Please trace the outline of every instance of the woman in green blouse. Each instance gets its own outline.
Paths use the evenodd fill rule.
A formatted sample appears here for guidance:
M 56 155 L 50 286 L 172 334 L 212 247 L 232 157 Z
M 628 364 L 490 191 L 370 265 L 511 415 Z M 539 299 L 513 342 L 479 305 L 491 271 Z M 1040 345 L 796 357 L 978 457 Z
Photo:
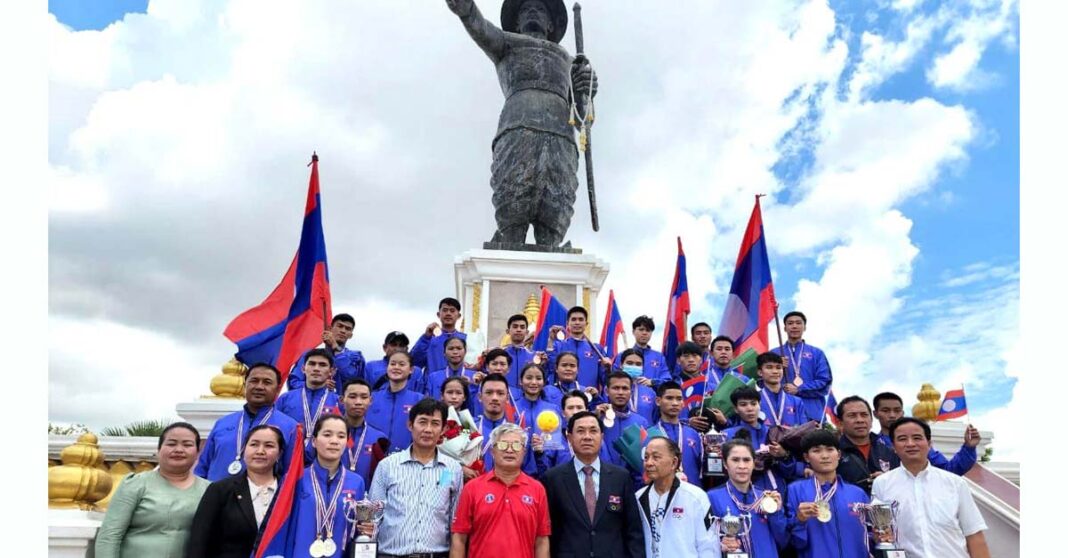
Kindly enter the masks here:
M 158 444 L 159 467 L 155 470 L 126 476 L 111 499 L 106 515 L 97 534 L 95 552 L 97 558 L 182 558 L 193 516 L 209 482 L 192 474 L 192 469 L 197 461 L 200 435 L 192 425 L 184 422 L 177 422 L 168 426 L 160 436 Z

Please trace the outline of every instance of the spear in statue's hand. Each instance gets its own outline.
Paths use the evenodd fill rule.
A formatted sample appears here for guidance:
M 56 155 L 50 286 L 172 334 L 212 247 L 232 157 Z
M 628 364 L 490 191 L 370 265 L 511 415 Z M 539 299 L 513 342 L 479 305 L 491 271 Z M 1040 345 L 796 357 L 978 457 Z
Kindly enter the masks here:
M 584 145 L 584 151 L 587 186 L 591 213 L 592 227 L 595 232 L 599 230 L 599 222 L 597 210 L 595 188 L 592 161 L 592 139 L 591 134 L 592 122 L 592 81 L 589 86 L 591 90 L 586 93 L 582 103 L 575 102 L 583 109 L 579 113 L 581 130 L 580 135 L 580 145 Z M 576 2 L 573 7 L 575 30 L 576 52 L 575 62 L 579 64 L 587 62 L 584 53 L 580 3 Z

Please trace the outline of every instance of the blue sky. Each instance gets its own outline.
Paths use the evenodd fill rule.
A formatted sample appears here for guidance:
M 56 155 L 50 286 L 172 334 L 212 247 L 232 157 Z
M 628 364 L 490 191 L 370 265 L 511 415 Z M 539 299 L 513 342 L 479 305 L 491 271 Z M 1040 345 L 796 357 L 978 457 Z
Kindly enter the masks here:
M 821 112 L 828 104 L 818 94 L 805 89 L 808 84 L 815 84 L 818 92 L 827 83 L 837 83 L 839 98 L 847 97 L 850 78 L 863 62 L 862 35 L 865 32 L 882 37 L 887 44 L 905 40 L 907 26 L 925 19 L 940 21 L 932 26 L 931 36 L 911 54 L 909 61 L 877 81 L 856 103 L 898 103 L 908 105 L 925 98 L 936 101 L 940 108 L 962 107 L 971 115 L 973 134 L 965 144 L 963 158 L 943 157 L 948 163 L 938 165 L 938 177 L 890 208 L 912 223 L 907 240 L 919 252 L 904 267 L 903 278 L 895 276 L 894 281 L 901 281 L 891 294 L 897 308 L 888 319 L 880 322 L 871 342 L 864 339 L 841 341 L 843 357 L 856 357 L 856 373 L 868 380 L 864 389 L 876 389 L 877 386 L 898 388 L 909 402 L 920 381 L 933 381 L 943 390 L 955 387 L 950 381 L 968 380 L 969 406 L 978 414 L 1005 406 L 1012 397 L 1016 380 L 1005 357 L 1007 349 L 994 340 L 1005 340 L 1010 346 L 1018 336 L 1015 307 L 1019 299 L 1017 278 L 1019 266 L 1019 54 L 1009 37 L 1018 45 L 1018 18 L 1012 5 L 1011 30 L 981 41 L 982 50 L 976 72 L 970 75 L 981 77 L 984 85 L 974 88 L 934 85 L 929 74 L 936 60 L 946 55 L 958 39 L 952 33 L 967 33 L 958 23 L 980 11 L 989 15 L 998 9 L 998 0 L 984 0 L 981 11 L 963 2 L 917 2 L 913 9 L 899 9 L 901 5 L 911 5 L 911 2 L 881 0 L 869 2 L 831 1 L 830 8 L 835 14 L 825 50 L 820 44 L 811 53 L 811 60 L 800 60 L 798 63 L 812 62 L 818 74 L 820 65 L 832 65 L 832 74 L 799 81 L 797 95 L 806 95 L 813 112 L 799 119 L 796 126 L 799 149 L 795 154 L 766 163 L 771 177 L 783 187 L 772 188 L 775 203 L 785 207 L 803 202 L 808 193 L 799 186 L 815 186 L 816 144 L 805 137 L 830 117 Z M 639 186 L 625 184 L 623 175 L 650 175 L 669 185 L 709 180 L 709 174 L 655 174 L 676 162 L 671 153 L 665 154 L 651 149 L 644 157 L 610 159 L 612 147 L 623 150 L 609 141 L 627 130 L 612 128 L 614 121 L 622 121 L 622 126 L 645 125 L 644 132 L 657 140 L 688 133 L 689 129 L 663 131 L 641 118 L 654 114 L 652 120 L 679 120 L 680 115 L 672 111 L 682 96 L 669 96 L 670 90 L 698 70 L 686 68 L 684 72 L 663 71 L 662 75 L 646 75 L 645 80 L 632 85 L 627 95 L 612 96 L 612 81 L 632 77 L 621 72 L 612 73 L 607 54 L 602 54 L 605 91 L 608 92 L 603 101 L 603 114 L 626 113 L 633 120 L 605 117 L 603 132 L 598 136 L 605 155 L 599 167 L 606 185 L 615 177 L 622 187 L 630 188 L 622 196 L 612 196 L 610 191 L 600 201 L 603 205 L 602 223 L 611 231 L 613 215 L 623 215 L 637 227 L 655 231 L 661 223 L 643 220 L 655 205 L 647 196 L 638 208 L 625 205 L 628 196 L 638 196 Z M 147 97 L 176 87 L 179 93 L 188 84 L 207 85 L 231 69 L 226 67 L 229 51 L 208 50 L 213 62 L 222 66 L 208 65 L 199 81 L 182 77 L 198 65 L 193 53 L 188 54 L 192 63 L 183 65 L 182 52 L 174 44 L 191 44 L 189 38 L 180 34 L 201 25 L 208 40 L 193 39 L 205 49 L 230 48 L 230 35 L 211 42 L 213 20 L 224 16 L 210 13 L 220 4 L 190 5 L 188 9 L 197 15 L 187 15 L 170 35 L 160 31 L 169 29 L 166 19 L 187 5 L 167 2 L 153 23 L 137 22 L 149 31 L 130 29 L 126 42 L 116 41 L 107 45 L 121 63 L 106 68 L 118 67 L 124 72 L 92 82 L 108 82 L 97 94 L 99 99 Z M 472 96 L 470 104 L 460 103 L 449 109 L 462 115 L 475 131 L 459 133 L 449 146 L 454 149 L 455 167 L 477 169 L 456 179 L 457 182 L 482 182 L 484 169 L 488 168 L 485 129 L 495 126 L 496 115 L 484 112 L 484 104 L 499 105 L 499 92 L 488 68 L 444 9 L 426 9 L 422 3 L 372 3 L 344 8 L 359 11 L 355 17 L 399 17 L 393 11 L 418 10 L 420 19 L 413 20 L 412 40 L 427 31 L 418 27 L 430 21 L 446 30 L 433 29 L 442 42 L 437 48 L 451 58 L 443 58 L 437 64 L 464 69 L 461 73 L 468 80 L 468 74 L 481 79 L 473 96 L 470 87 L 458 89 L 453 95 Z M 714 199 L 709 207 L 698 207 L 685 217 L 669 217 L 687 223 L 676 230 L 665 228 L 659 233 L 662 246 L 639 254 L 666 254 L 664 258 L 673 261 L 675 234 L 683 234 L 691 262 L 691 293 L 697 285 L 713 282 L 721 289 L 730 282 L 730 271 L 723 262 L 732 262 L 737 251 L 737 226 L 743 226 L 748 215 L 752 191 L 737 197 L 747 201 L 727 204 L 738 214 L 726 217 L 716 211 L 722 199 Z M 814 300 L 805 288 L 821 281 L 822 275 L 836 268 L 830 262 L 834 248 L 850 244 L 847 239 L 831 234 L 817 246 L 801 247 L 784 242 L 787 231 L 796 231 L 796 222 L 777 223 L 765 217 L 765 228 L 776 274 L 776 292 L 785 309 L 792 308 L 796 299 Z M 613 272 L 603 296 L 606 300 L 607 288 L 614 287 L 627 322 L 640 312 L 660 317 L 668 286 L 647 288 L 646 278 L 657 283 L 670 282 L 670 269 L 642 276 L 647 270 L 629 266 L 624 257 L 629 252 L 604 242 L 605 236 L 600 237 L 600 247 L 579 229 L 587 219 L 580 205 L 586 202 L 580 194 L 573 230 L 580 245 L 597 246 L 605 257 L 612 256 Z M 83 318 L 84 301 L 70 307 L 60 286 L 67 263 L 76 260 L 75 255 L 83 247 L 78 243 L 89 235 L 104 231 L 107 225 L 124 220 L 118 217 L 94 221 L 86 215 L 68 216 L 58 212 L 57 226 L 67 218 L 78 233 L 65 240 L 65 229 L 53 234 L 52 268 L 58 271 L 52 279 L 53 316 L 67 326 Z M 345 82 L 330 90 L 347 87 L 360 93 L 365 112 L 351 113 L 336 107 L 327 111 L 324 122 L 342 114 L 341 121 L 355 125 L 382 118 L 387 113 L 403 117 L 424 108 L 420 91 L 423 83 L 413 77 L 412 68 L 421 68 L 420 61 L 401 56 L 395 60 L 395 66 L 406 69 L 391 76 L 404 85 L 402 92 L 417 95 L 392 111 L 378 107 L 383 101 L 372 95 L 374 88 Z M 49 2 L 49 10 L 57 20 L 75 31 L 105 28 L 128 12 L 144 12 L 147 2 Z M 349 296 L 345 301 L 367 315 L 403 316 L 414 324 L 426 324 L 425 313 L 411 308 L 390 306 L 383 299 L 401 304 L 395 291 L 406 284 L 403 280 L 375 288 L 376 299 L 361 299 L 360 296 L 335 293 L 335 301 Z M 264 29 L 264 34 L 274 34 L 259 46 L 273 58 L 261 71 L 273 75 L 272 67 L 285 67 L 285 57 L 273 50 L 274 37 L 287 37 L 280 21 L 269 17 L 272 14 L 243 12 L 239 8 L 224 14 L 229 21 L 242 21 L 241 17 L 253 18 L 255 15 L 265 19 L 256 25 L 229 27 L 231 34 L 252 33 L 250 30 Z M 154 113 L 141 113 L 129 126 L 113 134 L 71 134 L 71 145 L 104 144 L 100 152 L 110 154 L 123 137 L 137 137 L 150 127 Z M 292 99 L 306 99 L 297 105 L 296 112 L 312 110 L 316 98 L 321 106 L 327 106 L 335 95 L 307 95 L 310 87 L 303 78 L 294 78 L 313 64 L 303 63 L 298 70 L 278 71 L 284 87 L 292 86 L 295 92 L 276 101 L 283 105 Z M 664 22 L 649 21 L 650 34 L 634 40 L 643 39 L 663 43 L 649 48 L 662 48 L 667 54 L 655 59 L 659 65 L 665 56 L 676 56 L 686 62 L 694 47 L 687 47 L 682 41 L 696 41 L 698 36 L 684 33 L 674 36 L 678 44 L 654 34 L 661 22 L 665 26 L 673 25 L 670 14 L 664 15 Z M 226 344 L 217 343 L 218 320 L 194 328 L 180 319 L 165 325 L 168 334 L 183 340 L 200 342 L 200 336 L 214 335 L 216 353 Z M 722 293 L 710 288 L 704 290 L 703 304 L 696 304 L 690 321 L 705 320 L 717 325 L 722 306 Z M 343 145 L 358 153 L 360 149 L 378 150 L 391 136 L 389 126 L 364 129 L 359 141 Z M 276 162 L 258 154 L 244 159 L 233 156 L 250 173 L 259 172 L 260 180 L 277 178 Z M 76 156 L 59 152 L 51 164 L 75 176 L 89 176 L 102 164 L 86 165 L 78 162 Z M 341 62 L 323 55 L 323 63 L 329 67 L 314 75 L 332 77 L 339 74 L 335 69 L 352 61 L 337 53 L 347 52 L 335 45 L 311 44 L 319 51 L 341 56 Z M 729 5 L 730 13 L 719 18 L 713 14 L 695 13 L 694 17 L 717 17 L 716 21 L 750 23 L 744 16 L 749 11 L 758 12 L 764 5 Z M 456 244 L 473 245 L 483 240 L 460 229 L 445 250 L 448 253 L 433 265 L 448 269 Z M 105 122 L 99 115 L 91 121 L 85 115 L 72 115 L 69 123 L 59 123 L 55 116 L 54 128 L 69 133 L 81 127 L 92 129 Z M 104 316 L 116 324 L 136 329 L 135 320 L 127 317 L 131 311 L 118 305 L 92 315 L 97 318 Z M 339 285 L 347 277 L 370 281 L 356 270 L 346 268 L 343 256 L 331 256 L 331 278 L 337 277 Z M 318 131 L 302 129 L 283 137 L 259 131 L 274 144 L 261 151 L 268 153 L 301 134 L 314 135 Z M 840 41 L 848 48 L 848 56 L 840 70 L 835 69 L 832 43 Z M 803 308 L 810 315 L 811 334 L 818 339 L 821 334 L 821 308 Z M 668 93 L 648 104 L 642 104 L 646 81 Z M 341 245 L 341 235 L 334 234 L 330 227 L 330 205 L 337 197 L 326 198 L 327 236 L 332 246 Z M 247 292 L 266 293 L 267 286 L 262 279 L 254 285 L 244 285 L 241 290 L 220 291 L 247 296 Z M 893 375 L 896 361 L 908 367 L 911 372 L 897 384 L 883 380 Z M 625 70 L 642 69 L 645 58 L 628 53 L 632 57 L 619 62 Z M 152 271 L 149 281 L 163 277 L 164 286 L 181 270 Z M 358 340 L 377 355 L 378 332 Z M 818 22 L 823 14 L 817 2 L 806 20 L 806 25 Z M 193 247 L 177 247 L 178 256 L 169 259 L 181 261 L 192 257 Z M 407 136 L 416 152 L 431 135 Z M 404 159 L 404 167 L 418 169 L 410 172 L 435 172 L 420 167 L 421 162 Z M 181 135 L 183 129 L 169 122 L 162 136 Z M 705 196 L 702 190 L 685 190 L 679 195 L 685 199 Z M 71 89 L 78 102 L 87 107 L 95 105 L 81 97 L 84 89 Z M 451 285 L 450 278 L 439 273 L 426 280 Z M 500 4 L 489 0 L 478 3 L 487 14 Z M 591 39 L 608 40 L 597 36 L 597 19 L 591 14 Z M 438 85 L 449 91 L 452 75 L 438 78 Z M 723 168 L 725 161 L 709 157 L 708 168 Z M 307 178 L 294 171 L 286 179 L 298 184 Z M 695 235 L 705 233 L 715 237 L 703 246 Z M 701 119 L 700 111 L 683 112 L 681 118 Z M 167 247 L 151 245 L 150 256 L 159 256 Z M 701 4 L 688 4 L 690 11 L 715 10 Z M 780 107 L 764 108 L 748 116 L 760 117 Z M 310 8 L 299 16 L 317 18 L 318 8 Z M 402 183 L 408 176 L 378 177 L 379 182 L 396 179 Z M 375 83 L 384 90 L 396 83 L 388 79 Z M 742 176 L 760 182 L 760 172 L 751 172 Z M 420 293 L 418 297 L 436 301 L 437 293 Z M 374 158 L 352 172 L 367 172 Z M 702 137 L 687 138 L 690 146 L 701 143 Z M 710 226 L 700 216 L 711 215 L 716 225 Z M 251 56 L 240 42 L 234 51 Z M 373 43 L 364 44 L 362 48 L 373 56 Z M 100 260 L 121 269 L 122 261 Z M 439 92 L 440 98 L 455 102 L 448 92 Z M 718 70 L 724 72 L 735 71 L 741 63 Z M 710 144 L 722 149 L 732 139 Z M 182 96 L 165 98 L 169 107 Z M 780 17 L 771 9 L 760 17 Z M 803 220 L 803 215 L 787 212 L 793 220 Z M 195 240 L 200 231 L 187 232 L 186 237 Z M 318 25 L 330 22 L 329 9 Z M 638 301 L 638 293 L 657 292 Z M 325 32 L 313 39 L 337 37 Z M 211 91 L 205 97 L 217 98 L 222 93 Z M 484 211 L 483 207 L 473 203 L 471 211 Z M 740 142 L 760 142 L 762 139 L 743 138 Z M 161 79 L 158 76 L 172 73 L 178 77 Z M 120 50 L 135 44 L 134 53 Z M 105 104 L 105 108 L 116 111 L 117 104 Z M 154 166 L 154 160 L 141 163 L 146 168 Z M 718 48 L 715 44 L 700 43 L 705 48 Z M 98 222 L 100 226 L 92 230 L 87 223 Z M 737 41 L 757 41 L 751 37 L 741 37 Z M 169 53 L 157 61 L 154 53 Z M 474 145 L 470 152 L 460 148 L 469 144 Z M 708 251 L 707 262 L 703 261 L 701 251 Z M 193 180 L 212 180 L 197 174 Z M 273 277 L 274 270 L 258 270 Z M 324 167 L 324 173 L 342 171 Z M 744 47 L 727 51 L 748 52 Z M 91 39 L 72 34 L 71 39 Z M 101 287 L 106 295 L 113 287 Z M 881 134 L 879 129 L 871 129 L 870 134 Z M 346 37 L 346 40 L 359 41 L 359 37 Z M 476 195 L 485 204 L 481 190 Z M 187 112 L 192 121 L 197 113 Z M 941 9 L 952 13 L 940 16 Z M 833 222 L 849 223 L 848 218 Z M 627 14 L 617 14 L 621 18 L 632 17 Z M 709 78 L 714 87 L 717 77 Z M 388 73 L 389 67 L 376 70 Z M 389 156 L 397 152 L 395 144 Z M 294 15 L 292 25 L 299 25 Z M 129 168 L 139 168 L 130 161 Z M 71 64 L 79 68 L 88 64 Z M 374 62 L 363 62 L 373 68 Z M 199 96 L 185 102 L 196 102 Z M 480 217 L 467 218 L 468 223 Z M 726 102 L 735 102 L 729 95 Z M 910 141 L 920 141 L 922 138 L 911 138 Z M 725 117 L 712 111 L 717 118 Z

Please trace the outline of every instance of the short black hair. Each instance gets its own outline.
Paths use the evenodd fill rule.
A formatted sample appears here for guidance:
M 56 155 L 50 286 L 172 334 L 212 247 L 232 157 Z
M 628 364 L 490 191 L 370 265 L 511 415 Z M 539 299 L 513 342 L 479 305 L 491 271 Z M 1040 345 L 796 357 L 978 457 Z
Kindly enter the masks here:
M 858 395 L 852 395 L 840 401 L 835 409 L 835 414 L 837 418 L 841 420 L 846 405 L 850 403 L 860 402 L 864 403 L 870 415 L 872 412 L 872 408 L 865 399 Z
M 681 393 L 682 389 L 680 384 L 672 380 L 662 382 L 657 388 L 656 391 L 656 397 L 663 397 L 666 391 L 673 389 L 679 390 Z
M 525 364 L 521 369 L 518 376 L 518 379 L 520 382 L 525 375 L 526 371 L 533 368 L 537 370 L 541 373 L 543 381 L 547 383 L 547 375 L 545 369 L 539 364 L 531 361 Z
M 782 356 L 778 354 L 769 351 L 758 355 L 756 362 L 758 369 L 766 364 L 771 364 L 775 363 L 782 364 Z
M 703 354 L 701 347 L 692 341 L 686 341 L 679 345 L 676 351 L 676 358 L 680 357 L 685 354 L 694 354 L 699 356 Z
M 655 331 L 655 324 L 652 318 L 646 315 L 641 315 L 635 319 L 632 323 L 632 329 L 636 329 L 639 327 L 644 327 L 650 331 Z
M 568 321 L 572 315 L 576 313 L 581 313 L 588 320 L 588 311 L 582 306 L 573 306 L 568 310 L 567 315 Z
M 347 430 L 347 423 L 342 416 L 333 412 L 327 412 L 320 416 L 315 423 L 312 432 L 312 437 L 317 436 L 321 429 L 323 424 L 328 420 L 341 420 L 346 426 L 346 432 Z
M 572 390 L 562 395 L 560 402 L 560 407 L 562 411 L 565 407 L 567 401 L 572 398 L 579 398 L 583 400 L 587 408 L 590 402 L 588 396 L 583 392 L 579 390 Z
M 527 318 L 524 314 L 514 314 L 508 318 L 506 323 L 506 327 L 510 327 L 514 322 L 520 321 L 524 323 L 525 325 L 529 325 L 529 322 Z
M 461 411 L 468 408 L 470 394 L 469 389 L 470 384 L 469 381 L 465 376 L 458 375 L 456 376 L 451 376 L 446 378 L 443 382 L 440 389 L 440 394 L 443 396 L 446 389 L 450 383 L 457 382 L 461 385 L 464 397 L 464 401 L 460 406 Z
M 699 322 L 691 326 L 690 330 L 691 338 L 693 337 L 697 328 L 702 326 L 706 328 L 711 332 L 712 330 L 711 326 L 705 322 Z
M 800 317 L 805 325 L 807 325 L 807 318 L 803 312 L 795 310 L 787 313 L 783 318 L 783 322 L 790 318 L 795 316 Z
M 644 365 L 644 358 L 643 351 L 639 349 L 633 348 L 629 348 L 619 353 L 619 360 L 621 364 L 625 361 L 627 357 L 633 355 L 637 356 L 641 359 Z
M 324 357 L 329 363 L 330 368 L 335 368 L 335 358 L 331 351 L 325 348 L 315 348 L 307 352 L 304 357 L 304 363 L 307 363 L 308 359 L 314 356 Z
M 904 402 L 900 396 L 892 392 L 881 392 L 874 397 L 872 403 L 874 409 L 878 409 L 881 401 L 886 400 L 895 400 L 903 406 Z
M 342 398 L 346 394 L 349 387 L 353 385 L 359 385 L 367 387 L 369 392 L 373 392 L 373 389 L 370 383 L 366 380 L 362 378 L 350 378 L 344 382 L 341 392 Z
M 331 321 L 331 327 L 338 322 L 344 322 L 349 324 L 355 328 L 355 322 L 354 317 L 347 313 L 339 313 L 334 316 Z
M 482 381 L 480 385 L 480 392 L 484 389 L 485 385 L 490 382 L 500 382 L 505 384 L 506 390 L 510 387 L 507 379 L 505 375 L 498 373 L 492 373 L 485 376 Z
M 713 348 L 717 342 L 728 342 L 730 345 L 733 352 L 735 344 L 733 339 L 725 335 L 717 335 L 712 341 L 710 345 Z
M 180 428 L 191 431 L 194 435 L 196 446 L 199 452 L 201 441 L 200 432 L 191 423 L 180 421 L 169 424 L 161 433 L 158 439 L 158 444 L 157 449 L 161 449 L 167 434 L 172 430 Z
M 827 430 L 823 429 L 817 429 L 804 436 L 801 442 L 802 453 L 806 453 L 813 448 L 819 446 L 827 446 L 838 449 L 838 440 L 834 434 Z
M 580 361 L 577 353 L 570 351 L 562 351 L 557 353 L 554 362 L 557 366 L 561 359 L 566 356 L 575 359 L 576 365 L 580 365 Z
M 735 437 L 723 444 L 721 448 L 721 457 L 725 460 L 729 457 L 731 450 L 737 447 L 742 447 L 746 449 L 754 460 L 756 460 L 755 451 L 751 443 L 746 439 Z M 739 433 L 749 434 L 746 429 L 739 429 Z
M 732 405 L 736 406 L 741 401 L 760 401 L 760 394 L 756 389 L 746 386 L 744 387 L 740 387 L 736 389 L 731 393 L 730 398 Z
M 409 423 L 413 423 L 418 416 L 423 415 L 432 416 L 436 414 L 440 414 L 443 424 L 447 421 L 448 413 L 448 406 L 441 401 L 429 397 L 425 397 L 410 408 L 408 419 Z
M 250 366 L 245 370 L 244 377 L 246 381 L 253 370 L 259 368 L 266 368 L 270 370 L 275 374 L 277 382 L 280 384 L 282 383 L 282 375 L 278 368 L 272 364 L 265 362 L 259 362 Z
M 408 361 L 410 366 L 413 365 L 413 359 L 411 353 L 407 351 L 402 350 L 398 350 L 391 354 L 387 360 L 387 365 L 389 360 L 391 360 L 393 356 L 402 355 L 406 357 Z
M 494 348 L 488 351 L 485 356 L 484 361 L 487 364 L 492 361 L 498 357 L 504 356 L 507 360 L 509 367 L 513 363 L 513 359 L 511 355 L 507 350 L 497 347 L 499 348 Z
M 450 336 L 443 342 L 442 348 L 443 352 L 447 348 L 449 343 L 455 340 L 459 340 L 466 351 L 467 346 L 466 343 L 466 337 L 462 337 L 458 335 Z
M 570 434 L 573 432 L 574 426 L 577 420 L 588 417 L 593 417 L 597 422 L 599 428 L 602 433 L 604 432 L 604 426 L 603 421 L 599 415 L 587 410 L 577 412 L 571 416 L 566 425 L 566 432 Z
M 930 426 L 925 422 L 914 417 L 903 417 L 893 422 L 889 428 L 889 435 L 892 443 L 893 443 L 895 432 L 900 426 L 910 423 L 920 425 L 928 442 L 930 442 L 932 434 Z
M 632 387 L 634 383 L 634 378 L 628 374 L 624 372 L 620 371 L 614 371 L 606 376 L 605 383 L 605 388 L 609 387 L 611 379 L 626 379 Z
M 452 307 L 459 311 L 462 309 L 461 304 L 456 298 L 450 297 L 445 297 L 439 301 L 438 308 L 439 312 L 442 307 L 447 305 Z
M 272 424 L 264 423 L 251 428 L 244 438 L 242 446 L 242 455 L 252 435 L 261 430 L 269 430 L 275 434 L 280 456 L 284 454 L 286 445 L 284 435 L 280 428 Z

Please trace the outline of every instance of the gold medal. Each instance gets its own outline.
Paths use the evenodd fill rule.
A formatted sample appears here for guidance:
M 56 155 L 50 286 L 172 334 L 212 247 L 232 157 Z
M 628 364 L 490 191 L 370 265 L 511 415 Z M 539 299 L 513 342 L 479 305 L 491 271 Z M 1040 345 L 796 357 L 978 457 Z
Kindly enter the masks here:
M 559 330 L 555 336 L 557 340 L 563 341 L 567 338 L 566 337 L 563 331 Z
M 802 386 L 804 382 L 803 382 L 802 378 L 798 375 L 792 382 L 794 386 L 798 387 L 798 388 Z
M 321 541 L 323 542 L 323 557 L 331 557 L 336 553 L 337 549 L 336 543 L 330 538 Z
M 825 523 L 829 522 L 832 518 L 832 513 L 829 504 L 825 501 L 820 501 L 816 503 L 817 505 L 817 518 L 820 522 Z
M 323 558 L 324 554 L 324 545 L 323 541 L 319 539 L 315 539 L 311 544 L 309 549 L 310 555 L 314 558 Z
M 540 365 L 542 361 L 541 357 L 539 354 L 535 354 L 532 359 L 532 362 L 537 365 Z
M 605 412 L 603 422 L 606 428 L 609 428 L 613 426 L 615 422 L 615 413 L 613 409 L 610 408 Z
M 762 511 L 766 514 L 772 514 L 776 513 L 779 509 L 779 505 L 775 499 L 770 496 L 766 491 L 761 499 L 760 506 Z
M 437 337 L 442 335 L 442 331 L 441 327 L 435 327 L 432 332 L 434 337 Z

